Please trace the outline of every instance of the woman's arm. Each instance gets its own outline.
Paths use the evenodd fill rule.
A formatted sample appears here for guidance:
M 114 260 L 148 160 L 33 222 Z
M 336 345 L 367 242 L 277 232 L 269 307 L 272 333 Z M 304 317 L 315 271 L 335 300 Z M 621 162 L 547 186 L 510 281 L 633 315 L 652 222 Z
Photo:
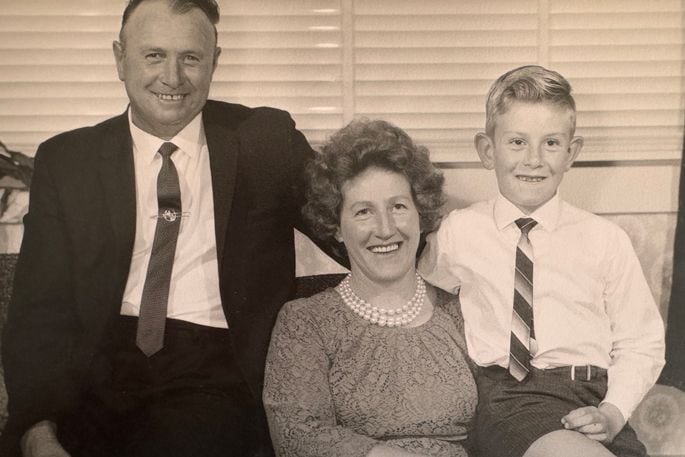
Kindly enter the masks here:
M 373 439 L 338 424 L 328 379 L 330 362 L 321 333 L 324 329 L 319 328 L 311 312 L 319 304 L 307 299 L 287 303 L 281 311 L 273 332 L 266 365 L 263 399 L 276 456 L 319 457 L 365 457 L 376 446 L 380 443 Z M 403 454 L 377 454 L 381 456 Z

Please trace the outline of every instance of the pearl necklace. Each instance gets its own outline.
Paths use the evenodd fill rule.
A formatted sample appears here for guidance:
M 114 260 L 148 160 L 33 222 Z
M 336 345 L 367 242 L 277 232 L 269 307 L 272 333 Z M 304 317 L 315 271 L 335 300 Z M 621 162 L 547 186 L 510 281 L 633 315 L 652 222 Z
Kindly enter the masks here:
M 399 309 L 387 309 L 374 306 L 358 296 L 351 288 L 350 281 L 352 275 L 350 272 L 336 288 L 343 301 L 354 313 L 373 324 L 381 326 L 395 327 L 407 325 L 415 319 L 421 311 L 424 301 L 426 293 L 426 286 L 424 281 L 420 275 L 416 272 L 417 283 L 414 295 L 405 306 Z

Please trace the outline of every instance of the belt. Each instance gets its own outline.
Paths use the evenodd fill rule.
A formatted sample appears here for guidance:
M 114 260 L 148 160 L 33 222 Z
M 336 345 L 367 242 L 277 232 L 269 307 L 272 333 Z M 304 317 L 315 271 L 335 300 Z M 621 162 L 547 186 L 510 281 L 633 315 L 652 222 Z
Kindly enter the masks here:
M 607 370 L 603 368 L 592 365 L 570 365 L 565 366 L 542 369 L 531 367 L 530 374 L 534 376 L 554 376 L 566 378 L 575 381 L 589 381 L 606 376 Z M 494 378 L 511 377 L 507 369 L 497 365 L 483 367 L 479 367 L 479 372 L 489 377 Z
M 230 335 L 229 330 L 225 328 L 211 327 L 176 319 L 167 318 L 165 322 L 165 336 L 172 338 L 180 338 L 196 340 L 229 341 Z M 135 341 L 137 327 L 138 317 L 134 316 L 120 315 L 115 323 L 114 329 L 114 335 L 115 339 L 126 341 Z
M 601 377 L 606 376 L 607 370 L 603 368 L 592 365 L 588 365 L 576 366 L 574 365 L 569 367 L 560 367 L 563 368 L 567 368 L 570 373 L 571 380 L 577 380 L 590 381 Z

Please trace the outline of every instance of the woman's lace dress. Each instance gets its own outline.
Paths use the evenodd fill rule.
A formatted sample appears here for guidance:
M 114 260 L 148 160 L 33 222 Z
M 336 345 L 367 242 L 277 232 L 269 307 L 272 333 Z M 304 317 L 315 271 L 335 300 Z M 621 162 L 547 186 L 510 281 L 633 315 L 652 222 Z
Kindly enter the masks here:
M 333 288 L 311 297 L 290 302 L 283 307 L 273 332 L 267 363 L 263 397 L 275 450 L 278 456 L 309 457 L 348 457 L 365 456 L 374 445 L 383 443 L 431 456 L 467 456 L 461 444 L 474 413 L 477 400 L 476 387 L 468 364 L 463 333 L 463 323 L 456 297 L 439 290 L 433 314 L 428 322 L 414 328 L 390 328 L 374 325 L 353 314 Z

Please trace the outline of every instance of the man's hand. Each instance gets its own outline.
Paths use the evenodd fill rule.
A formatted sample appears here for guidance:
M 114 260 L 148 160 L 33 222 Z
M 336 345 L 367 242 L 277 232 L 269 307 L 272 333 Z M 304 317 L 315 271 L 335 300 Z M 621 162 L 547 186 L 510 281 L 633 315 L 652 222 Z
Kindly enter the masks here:
M 36 424 L 26 431 L 21 440 L 21 449 L 23 457 L 71 457 L 59 443 L 57 439 L 56 424 L 50 421 L 43 421 Z
M 591 406 L 579 408 L 572 411 L 560 420 L 567 430 L 574 430 L 583 434 L 589 438 L 607 444 L 611 443 L 616 435 L 619 433 L 625 424 L 625 420 L 622 414 L 617 407 L 610 403 L 601 403 L 599 408 Z

